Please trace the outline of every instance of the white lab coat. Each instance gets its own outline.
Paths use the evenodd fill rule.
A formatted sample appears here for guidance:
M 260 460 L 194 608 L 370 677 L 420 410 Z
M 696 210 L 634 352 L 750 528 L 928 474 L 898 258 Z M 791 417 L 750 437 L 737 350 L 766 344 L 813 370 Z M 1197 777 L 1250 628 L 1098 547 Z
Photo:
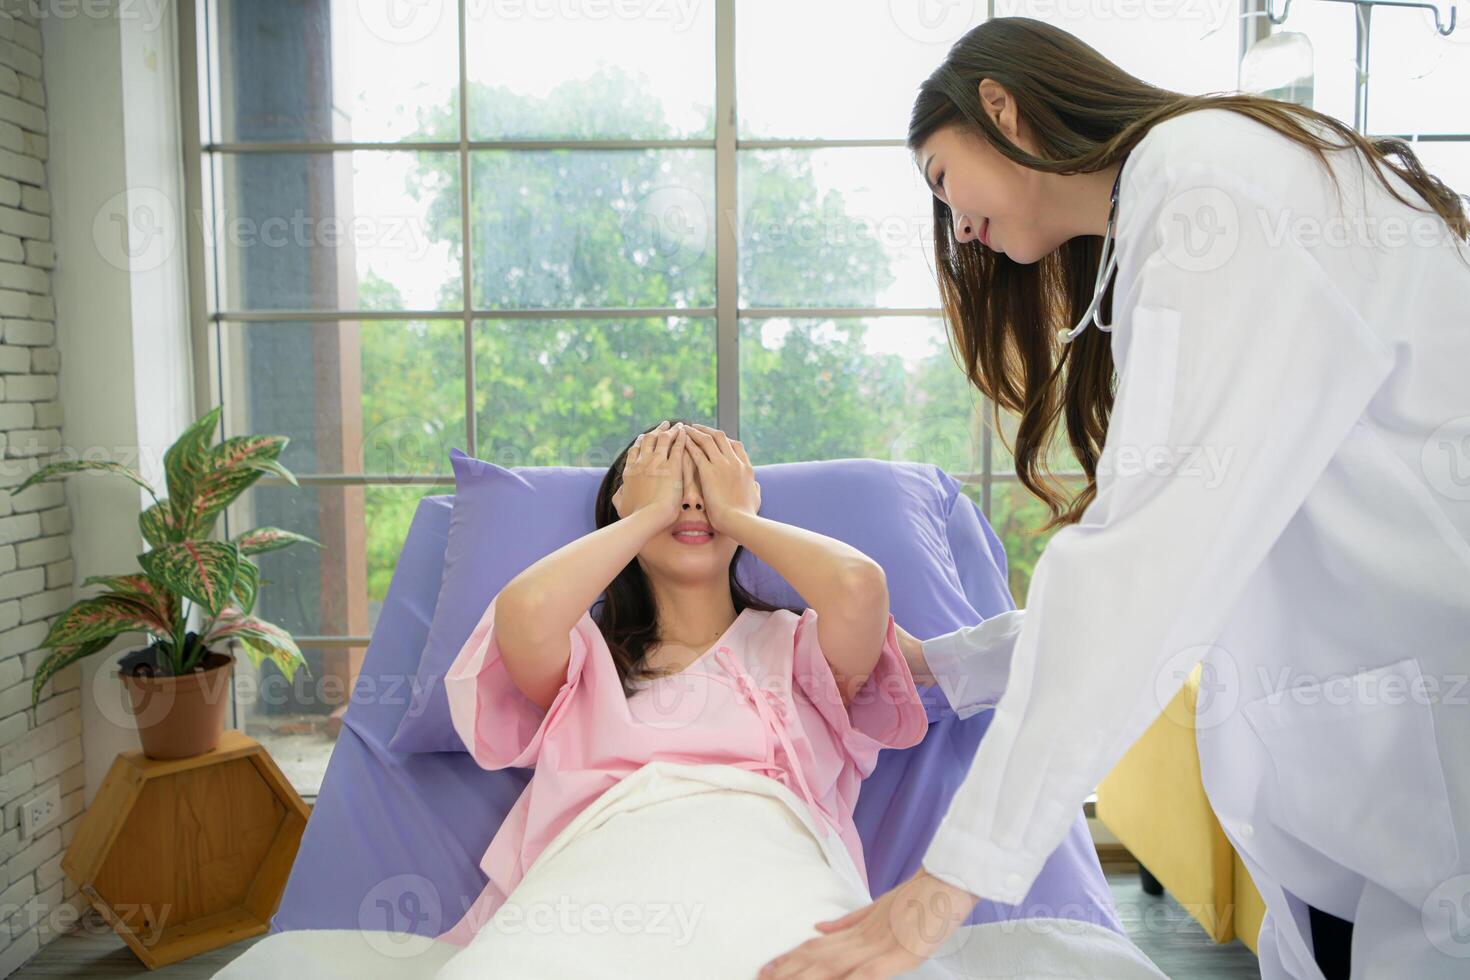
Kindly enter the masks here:
M 976 625 L 923 641 L 924 661 L 958 717 L 964 719 L 995 705 L 1006 688 L 1011 656 L 1024 619 L 1025 609 L 1015 609 L 998 614 Z
M 1112 349 L 1120 382 L 1094 501 L 1078 523 L 1056 532 L 1036 565 L 1023 617 L 925 643 L 951 678 L 940 686 L 970 713 L 998 697 L 993 721 L 922 862 L 927 871 L 988 899 L 1019 903 L 1093 788 L 1171 699 L 1196 661 L 1205 663 L 1196 734 L 1206 795 L 1268 905 L 1259 940 L 1263 978 L 1318 978 L 1305 902 L 1353 922 L 1353 978 L 1470 978 L 1470 497 L 1470 249 L 1456 244 L 1442 221 L 1398 203 L 1345 153 L 1328 157 L 1342 178 L 1344 222 L 1333 187 L 1311 153 L 1246 117 L 1211 108 L 1159 123 L 1126 159 L 1119 194 Z

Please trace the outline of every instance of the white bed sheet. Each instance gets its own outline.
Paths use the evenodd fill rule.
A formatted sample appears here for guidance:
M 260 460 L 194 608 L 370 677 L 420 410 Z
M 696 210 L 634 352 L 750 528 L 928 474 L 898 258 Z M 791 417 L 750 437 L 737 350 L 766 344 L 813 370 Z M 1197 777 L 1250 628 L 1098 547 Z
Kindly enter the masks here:
M 657 761 L 621 781 L 576 817 L 548 846 L 494 917 L 462 948 L 425 937 L 366 930 L 307 930 L 270 935 L 216 975 L 219 980 L 283 976 L 457 980 L 500 978 L 561 980 L 567 976 L 683 980 L 689 977 L 753 980 L 760 964 L 818 934 L 812 923 L 838 917 L 871 901 L 847 850 L 835 833 L 817 824 L 796 794 L 774 779 L 734 767 Z M 1127 938 L 1096 924 L 1066 919 L 1029 919 L 960 928 L 935 957 L 904 976 L 913 980 L 972 980 L 1068 977 L 1109 977 L 1121 980 L 1164 980 L 1165 976 Z

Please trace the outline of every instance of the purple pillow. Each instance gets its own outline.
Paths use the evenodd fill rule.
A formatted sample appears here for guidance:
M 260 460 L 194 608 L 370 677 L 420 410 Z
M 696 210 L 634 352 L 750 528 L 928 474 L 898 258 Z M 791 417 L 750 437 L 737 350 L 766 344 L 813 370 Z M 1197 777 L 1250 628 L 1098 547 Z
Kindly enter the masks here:
M 840 539 L 875 559 L 886 571 L 894 620 L 910 633 L 925 638 L 982 620 L 975 608 L 1012 607 L 1009 596 L 995 596 L 1005 581 L 1003 548 L 954 479 L 934 465 L 863 458 L 761 465 L 754 469 L 762 491 L 761 515 Z M 413 685 L 413 698 L 388 747 L 403 752 L 466 751 L 451 722 L 441 680 L 492 598 L 519 572 L 559 547 L 594 530 L 593 506 L 605 469 L 592 467 L 503 467 L 450 450 L 456 482 L 441 584 L 433 619 Z M 744 587 L 770 603 L 803 608 L 806 604 L 775 570 L 746 549 L 736 573 Z M 931 721 L 951 711 L 941 691 L 935 686 L 919 689 Z M 958 546 L 965 571 L 961 573 L 953 546 Z

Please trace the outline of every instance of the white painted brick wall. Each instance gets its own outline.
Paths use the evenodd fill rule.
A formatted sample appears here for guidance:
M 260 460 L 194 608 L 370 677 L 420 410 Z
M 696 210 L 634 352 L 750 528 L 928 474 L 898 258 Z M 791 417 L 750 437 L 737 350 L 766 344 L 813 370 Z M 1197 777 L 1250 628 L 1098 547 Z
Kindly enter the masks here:
M 73 601 L 74 570 L 70 548 L 71 520 L 60 483 L 42 484 L 12 498 L 8 491 L 22 476 L 0 476 L 0 977 L 6 977 L 76 917 L 70 911 L 83 903 L 60 868 L 60 859 L 76 830 L 83 806 L 80 672 L 71 666 L 50 683 L 36 712 L 30 710 L 30 681 L 44 653 L 39 646 L 53 617 Z M 46 455 L 60 448 L 63 411 L 58 399 L 57 375 L 60 368 L 49 274 L 55 259 L 50 230 L 51 203 L 44 176 L 47 124 L 41 68 L 41 35 L 26 5 L 6 5 L 14 14 L 0 13 L 0 450 L 8 461 Z M 19 822 L 22 803 L 56 786 L 62 798 L 61 820 L 32 839 L 22 838 Z

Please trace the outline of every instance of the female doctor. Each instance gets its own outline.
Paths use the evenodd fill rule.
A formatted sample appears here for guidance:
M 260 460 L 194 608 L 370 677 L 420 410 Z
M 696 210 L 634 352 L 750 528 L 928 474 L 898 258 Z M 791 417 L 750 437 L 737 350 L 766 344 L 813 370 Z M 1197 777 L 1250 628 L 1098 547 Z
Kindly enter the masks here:
M 1365 139 L 1333 119 L 1291 104 L 1244 95 L 1181 96 L 1134 79 L 1066 32 L 1029 18 L 996 18 L 969 31 L 919 89 L 907 142 L 934 196 L 936 267 L 951 337 L 970 380 L 997 405 L 1020 416 L 1014 455 L 1019 481 L 1049 504 L 1059 529 L 1037 562 L 1025 609 L 914 647 L 957 708 L 999 696 L 992 723 L 914 877 L 767 965 L 763 978 L 893 977 L 938 951 L 980 898 L 1019 904 L 1087 796 L 1202 662 L 1196 734 L 1205 792 L 1268 906 L 1257 942 L 1264 979 L 1470 977 L 1470 352 L 1470 224 L 1463 204 L 1396 139 Z M 1088 485 L 1069 501 L 1047 477 L 1043 458 L 1062 424 Z

